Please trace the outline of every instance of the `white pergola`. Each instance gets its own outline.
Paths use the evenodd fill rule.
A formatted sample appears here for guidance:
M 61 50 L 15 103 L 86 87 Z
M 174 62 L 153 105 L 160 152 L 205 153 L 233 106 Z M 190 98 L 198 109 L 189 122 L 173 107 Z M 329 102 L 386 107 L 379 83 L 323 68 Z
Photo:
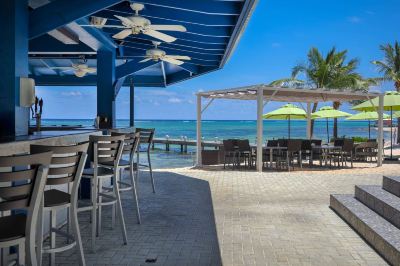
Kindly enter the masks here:
M 262 156 L 263 134 L 263 109 L 270 101 L 289 102 L 298 102 L 307 104 L 307 138 L 311 138 L 311 104 L 319 102 L 331 102 L 329 101 L 346 102 L 356 100 L 370 100 L 379 96 L 379 106 L 377 107 L 379 115 L 378 132 L 378 166 L 382 166 L 383 154 L 383 114 L 384 94 L 378 93 L 368 93 L 345 90 L 315 89 L 300 89 L 273 87 L 263 84 L 255 85 L 235 88 L 222 90 L 217 90 L 197 93 L 197 166 L 202 167 L 202 157 L 201 153 L 202 149 L 201 141 L 202 135 L 201 130 L 202 114 L 210 105 L 216 99 L 249 100 L 255 100 L 257 104 L 257 157 L 256 159 L 257 171 L 262 172 Z M 210 99 L 203 108 L 202 104 L 202 98 Z

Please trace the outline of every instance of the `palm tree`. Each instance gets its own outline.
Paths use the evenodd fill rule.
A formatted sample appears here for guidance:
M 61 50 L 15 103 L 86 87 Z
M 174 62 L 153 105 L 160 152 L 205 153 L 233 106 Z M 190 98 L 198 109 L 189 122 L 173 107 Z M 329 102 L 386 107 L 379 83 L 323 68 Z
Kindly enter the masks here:
M 340 89 L 367 90 L 367 80 L 365 80 L 355 71 L 360 61 L 356 58 L 346 61 L 347 57 L 347 50 L 337 51 L 334 46 L 327 54 L 325 58 L 317 48 L 311 48 L 308 53 L 306 63 L 301 63 L 293 67 L 291 78 L 288 78 L 274 81 L 269 85 L 274 86 L 291 87 L 312 88 L 321 89 L 319 88 Z M 335 119 L 334 126 L 334 137 L 337 137 L 337 122 Z M 333 107 L 337 110 L 340 106 L 341 102 L 334 102 Z M 313 103 L 312 112 L 316 111 L 318 103 Z M 299 80 L 297 77 L 301 74 L 305 75 L 305 80 Z M 314 123 L 312 120 L 311 129 L 311 133 L 313 133 Z
M 384 52 L 384 59 L 381 61 L 371 61 L 378 67 L 378 71 L 383 74 L 382 81 L 390 81 L 394 82 L 394 87 L 395 85 L 396 90 L 400 92 L 400 44 L 396 41 L 394 45 L 388 44 L 380 46 L 380 50 Z M 398 120 L 398 132 L 400 132 L 400 117 Z M 400 137 L 398 133 L 397 143 L 400 143 Z

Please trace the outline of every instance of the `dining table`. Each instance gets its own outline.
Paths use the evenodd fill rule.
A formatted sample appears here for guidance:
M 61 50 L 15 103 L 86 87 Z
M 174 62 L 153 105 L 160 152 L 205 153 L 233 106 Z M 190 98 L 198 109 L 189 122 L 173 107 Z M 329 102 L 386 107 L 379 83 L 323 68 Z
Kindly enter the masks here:
M 322 162 L 324 162 L 326 167 L 328 163 L 329 153 L 335 151 L 340 151 L 342 150 L 342 146 L 338 146 L 327 144 L 323 145 L 313 145 L 312 148 L 312 153 L 317 150 L 321 154 L 320 161 L 320 166 L 322 166 Z M 311 158 L 313 158 L 313 154 L 311 156 Z

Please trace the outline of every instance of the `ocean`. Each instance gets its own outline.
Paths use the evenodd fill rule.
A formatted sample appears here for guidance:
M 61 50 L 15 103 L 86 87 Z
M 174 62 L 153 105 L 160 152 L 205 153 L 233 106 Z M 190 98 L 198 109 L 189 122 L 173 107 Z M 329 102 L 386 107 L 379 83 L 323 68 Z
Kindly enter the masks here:
M 206 120 L 202 122 L 202 134 L 204 140 L 221 140 L 229 138 L 239 138 L 248 139 L 254 143 L 256 139 L 256 121 L 252 120 Z M 179 138 L 186 137 L 191 140 L 196 138 L 196 120 L 136 120 L 135 127 L 152 128 L 156 129 L 155 137 L 162 138 L 169 136 L 169 138 Z M 194 163 L 194 148 L 189 149 L 188 154 L 183 155 L 179 153 L 179 147 L 172 147 L 170 152 L 163 151 L 164 146 L 156 147 L 156 151 L 152 155 L 154 168 L 168 168 L 192 166 Z M 338 130 L 339 136 L 352 137 L 358 136 L 363 137 L 368 137 L 368 121 L 351 121 L 339 120 L 338 125 Z M 288 122 L 283 120 L 264 120 L 264 139 L 288 138 Z M 72 125 L 93 126 L 93 120 L 89 119 L 42 119 L 42 125 Z M 306 138 L 306 121 L 302 120 L 293 120 L 291 123 L 291 138 Z M 314 138 L 327 140 L 326 127 L 326 122 L 318 119 L 315 123 Z M 129 120 L 126 119 L 117 119 L 117 127 L 129 127 Z M 371 127 L 371 138 L 377 138 L 377 130 Z M 329 133 L 331 138 L 333 129 L 333 121 L 329 121 Z

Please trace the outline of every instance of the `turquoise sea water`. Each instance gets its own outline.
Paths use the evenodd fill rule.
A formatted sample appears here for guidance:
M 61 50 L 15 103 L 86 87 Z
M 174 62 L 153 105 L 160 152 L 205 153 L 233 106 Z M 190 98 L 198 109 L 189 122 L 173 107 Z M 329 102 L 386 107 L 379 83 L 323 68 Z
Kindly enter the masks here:
M 248 120 L 207 120 L 202 122 L 202 133 L 205 140 L 222 140 L 228 138 L 246 138 L 255 143 L 256 131 L 256 121 Z M 196 121 L 192 120 L 139 120 L 134 122 L 136 127 L 152 128 L 156 129 L 156 137 L 163 138 L 167 135 L 171 138 L 180 138 L 185 136 L 189 139 L 196 139 Z M 157 168 L 192 166 L 194 161 L 194 148 L 189 149 L 189 154 L 182 155 L 178 153 L 179 146 L 169 152 L 162 151 L 162 147 L 157 147 L 161 149 L 153 153 L 154 165 Z M 368 137 L 368 122 L 364 121 L 350 121 L 338 120 L 339 135 L 349 137 L 357 136 Z M 288 138 L 288 122 L 280 120 L 266 120 L 264 123 L 264 139 Z M 73 125 L 92 126 L 94 121 L 90 119 L 43 119 L 42 125 Z M 291 122 L 291 138 L 306 138 L 306 121 L 295 120 Z M 325 121 L 315 121 L 314 138 L 322 139 L 326 141 L 327 138 Z M 130 121 L 121 119 L 117 121 L 117 127 L 127 127 Z M 376 138 L 377 130 L 371 127 L 371 138 Z M 333 122 L 329 121 L 330 136 L 332 136 Z

